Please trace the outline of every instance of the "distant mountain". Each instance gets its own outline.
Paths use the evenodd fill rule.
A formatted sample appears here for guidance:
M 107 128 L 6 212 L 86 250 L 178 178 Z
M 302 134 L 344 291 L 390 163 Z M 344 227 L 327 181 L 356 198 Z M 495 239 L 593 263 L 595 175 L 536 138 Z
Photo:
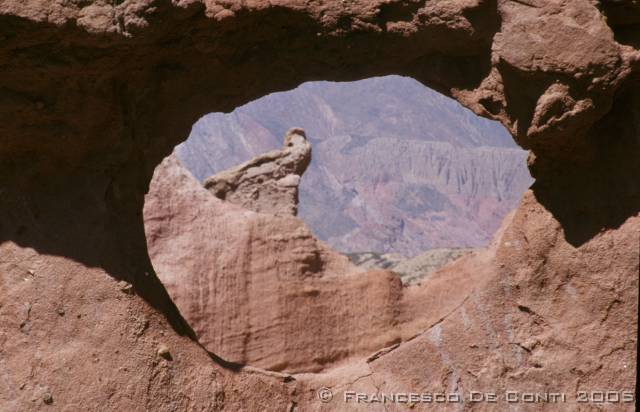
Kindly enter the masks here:
M 178 159 L 200 180 L 270 149 L 280 148 L 285 131 L 293 126 L 304 127 L 313 147 L 313 161 L 302 179 L 299 213 L 317 236 L 339 250 L 346 252 L 372 251 L 412 256 L 428 249 L 444 247 L 475 247 L 485 245 L 506 213 L 514 208 L 522 193 L 532 182 L 525 165 L 526 152 L 517 148 L 511 137 L 499 124 L 480 118 L 454 101 L 425 87 L 413 79 L 396 76 L 389 76 L 347 83 L 319 82 L 306 83 L 291 91 L 271 94 L 237 109 L 229 114 L 214 113 L 203 117 L 194 126 L 188 140 L 177 148 Z

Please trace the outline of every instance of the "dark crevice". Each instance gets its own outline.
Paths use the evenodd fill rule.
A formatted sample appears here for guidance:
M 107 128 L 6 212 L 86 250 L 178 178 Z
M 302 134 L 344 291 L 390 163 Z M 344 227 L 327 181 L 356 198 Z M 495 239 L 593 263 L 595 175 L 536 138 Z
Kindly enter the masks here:
M 613 31 L 615 40 L 620 43 L 631 46 L 637 49 L 640 49 L 640 1 L 634 0 L 601 0 L 598 5 L 602 13 L 606 16 L 608 24 Z
M 537 179 L 531 188 L 537 199 L 561 223 L 566 241 L 577 247 L 585 243 L 602 231 L 619 228 L 629 217 L 640 214 L 640 189 L 637 178 L 640 174 L 640 91 L 640 78 L 632 77 L 620 87 L 610 111 L 594 125 L 584 139 L 591 149 L 582 151 L 583 156 L 570 163 L 565 159 L 556 161 L 550 158 L 535 160 L 531 166 L 532 175 Z
M 395 22 L 404 21 L 408 22 L 412 21 L 419 9 L 425 5 L 423 1 L 403 1 L 385 3 L 380 6 L 380 12 L 378 13 L 377 20 L 379 24 L 384 24 L 387 22 Z

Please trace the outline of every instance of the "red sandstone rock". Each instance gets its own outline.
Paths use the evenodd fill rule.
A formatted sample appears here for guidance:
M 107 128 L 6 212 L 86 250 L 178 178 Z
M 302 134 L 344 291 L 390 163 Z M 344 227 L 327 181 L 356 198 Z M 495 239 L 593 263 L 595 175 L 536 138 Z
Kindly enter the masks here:
M 592 250 L 608 243 L 616 251 L 636 247 L 640 220 L 630 220 L 621 231 L 599 236 L 577 249 L 568 243 L 554 218 L 537 204 L 531 192 L 526 194 L 518 211 L 506 220 L 490 249 L 469 255 L 439 270 L 419 286 L 400 288 L 398 278 L 378 272 L 352 273 L 348 264 L 330 265 L 341 258 L 313 240 L 300 221 L 289 217 L 305 235 L 299 236 L 283 218 L 252 213 L 213 198 L 172 157 L 168 157 L 156 172 L 145 210 L 151 256 L 162 280 L 205 346 L 230 360 L 297 372 L 296 379 L 311 393 L 302 404 L 312 409 L 322 406 L 343 411 L 345 391 L 384 392 L 455 392 L 468 399 L 471 391 L 496 392 L 504 402 L 505 391 L 566 393 L 569 410 L 574 408 L 577 391 L 598 391 L 599 384 L 632 394 L 636 332 L 632 319 L 637 308 L 637 279 L 626 275 L 639 269 L 639 256 L 604 268 Z M 301 239 L 308 240 L 307 250 L 320 249 L 323 261 L 312 274 L 291 256 Z M 313 393 L 323 387 L 338 388 L 330 405 L 320 404 Z M 587 343 L 592 348 L 578 358 L 572 354 Z M 214 232 L 222 242 L 202 242 Z M 602 288 L 586 289 L 584 285 L 602 283 Z M 478 408 L 491 410 L 491 404 L 477 404 Z M 618 342 L 613 348 L 600 342 Z M 279 247 L 269 247 L 275 238 Z M 237 285 L 234 291 L 224 285 Z M 180 273 L 180 278 L 165 275 Z
M 276 150 L 265 153 L 238 166 L 221 172 L 205 180 L 204 185 L 214 196 L 227 202 L 240 205 L 250 210 L 272 214 L 285 214 L 296 215 L 298 204 L 298 188 L 301 176 L 308 166 L 311 160 L 311 145 L 307 142 L 304 130 L 297 128 L 293 128 L 287 132 L 282 150 Z
M 320 371 L 330 365 L 355 356 L 363 356 L 418 332 L 415 326 L 406 323 L 415 321 L 416 306 L 405 299 L 399 276 L 386 270 L 363 271 L 313 237 L 304 223 L 296 217 L 253 212 L 217 198 L 200 185 L 171 155 L 158 167 L 145 203 L 145 224 L 150 256 L 159 277 L 188 323 L 193 327 L 199 341 L 210 351 L 231 362 L 290 372 Z M 259 186 L 268 191 L 270 181 L 265 180 Z M 249 193 L 251 188 L 246 186 L 242 190 Z
M 510 388 L 565 390 L 624 390 L 635 383 L 640 193 L 640 148 L 637 118 L 640 98 L 637 6 L 628 2 L 529 0 L 525 1 L 351 2 L 247 2 L 183 1 L 63 2 L 0 0 L 0 268 L 0 409 L 12 410 L 66 409 L 111 410 L 297 410 L 365 408 L 342 403 L 339 394 L 348 387 L 367 390 L 500 390 Z M 226 111 L 271 91 L 287 89 L 310 79 L 346 80 L 390 73 L 409 75 L 459 101 L 481 115 L 500 120 L 531 153 L 530 168 L 537 181 L 522 202 L 497 249 L 492 282 L 469 284 L 475 291 L 460 305 L 447 296 L 431 301 L 434 311 L 420 307 L 428 317 L 447 304 L 454 306 L 424 326 L 425 333 L 367 365 L 352 363 L 329 375 L 299 376 L 294 380 L 248 368 L 235 373 L 200 347 L 155 275 L 148 260 L 141 210 L 153 169 L 184 136 L 198 116 L 211 111 Z M 324 384 L 337 392 L 333 401 L 323 405 L 313 391 Z M 175 360 L 155 363 L 160 334 Z M 135 295 L 125 295 L 117 284 L 122 279 L 133 285 Z M 574 403 L 548 409 L 579 410 Z M 492 410 L 494 405 L 480 404 L 473 409 Z M 65 317 L 55 311 L 63 302 Z
M 634 394 L 638 278 L 628 274 L 638 273 L 640 257 L 630 249 L 638 247 L 639 217 L 630 218 L 619 230 L 603 233 L 577 248 L 568 243 L 561 227 L 549 212 L 538 204 L 532 192 L 528 192 L 512 219 L 498 236 L 493 247 L 495 254 L 484 255 L 489 259 L 475 264 L 474 271 L 486 271 L 463 301 L 413 339 L 366 363 L 364 359 L 317 375 L 308 374 L 296 376 L 308 390 L 307 400 L 311 410 L 344 410 L 346 405 L 358 410 L 357 403 L 344 404 L 345 391 L 369 393 L 459 393 L 468 401 L 471 391 L 498 394 L 498 403 L 479 402 L 468 406 L 475 410 L 503 410 L 508 408 L 530 410 L 585 410 L 595 404 L 575 403 L 579 391 L 597 392 L 612 388 L 621 393 Z M 541 394 L 551 392 L 566 394 L 566 402 L 546 404 L 505 403 L 506 391 Z M 321 405 L 312 397 L 321 387 L 333 388 L 333 402 Z M 612 410 L 634 410 L 633 402 L 608 404 Z M 604 251 L 629 257 L 615 262 L 603 256 Z M 439 404 L 438 409 L 458 411 L 459 403 Z M 453 266 L 436 273 L 445 279 L 454 273 Z M 416 410 L 432 410 L 433 404 L 416 404 Z

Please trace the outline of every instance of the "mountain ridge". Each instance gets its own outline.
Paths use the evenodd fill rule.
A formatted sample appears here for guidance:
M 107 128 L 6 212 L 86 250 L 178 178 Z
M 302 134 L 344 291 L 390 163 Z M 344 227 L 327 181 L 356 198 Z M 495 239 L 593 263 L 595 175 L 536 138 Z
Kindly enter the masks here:
M 319 238 L 339 250 L 349 253 L 374 250 L 383 253 L 401 253 L 409 257 L 437 247 L 477 247 L 486 245 L 505 214 L 516 206 L 521 194 L 532 181 L 525 166 L 526 152 L 517 147 L 508 133 L 498 124 L 477 116 L 457 103 L 423 86 L 413 79 L 396 76 L 388 76 L 347 83 L 317 82 L 306 83 L 291 91 L 271 94 L 237 109 L 229 114 L 214 113 L 205 116 L 196 123 L 188 140 L 176 148 L 179 159 L 200 182 L 211 175 L 281 145 L 280 136 L 291 127 L 303 127 L 313 147 L 312 162 L 300 185 L 300 215 Z

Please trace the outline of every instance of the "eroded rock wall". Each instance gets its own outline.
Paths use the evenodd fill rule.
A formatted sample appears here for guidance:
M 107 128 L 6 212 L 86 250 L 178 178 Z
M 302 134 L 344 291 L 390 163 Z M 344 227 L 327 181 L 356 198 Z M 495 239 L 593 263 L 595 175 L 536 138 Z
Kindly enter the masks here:
M 633 395 L 636 369 L 638 277 L 639 261 L 637 250 L 640 218 L 629 218 L 620 229 L 599 234 L 578 248 L 567 242 L 563 229 L 554 217 L 538 203 L 532 191 L 525 194 L 517 211 L 496 240 L 496 253 L 484 262 L 474 262 L 473 271 L 486 271 L 484 276 L 475 279 L 475 288 L 462 302 L 411 340 L 370 362 L 362 360 L 323 374 L 299 376 L 299 380 L 311 389 L 309 395 L 325 387 L 332 389 L 334 401 L 319 406 L 310 395 L 306 399 L 312 410 L 343 410 L 346 391 L 371 395 L 378 393 L 458 393 L 466 402 L 465 408 L 484 411 L 503 410 L 588 410 L 595 402 L 576 403 L 578 392 L 597 393 L 613 387 L 622 400 L 622 392 Z M 521 397 L 524 393 L 563 393 L 567 400 L 559 402 L 526 403 Z M 472 391 L 483 394 L 497 394 L 496 403 L 469 401 Z M 633 402 L 619 402 L 605 405 L 612 410 L 635 410 Z M 463 406 L 454 401 L 437 404 L 439 410 L 460 410 Z M 415 410 L 432 410 L 437 406 L 432 403 L 415 403 Z M 518 401 L 506 403 L 506 391 L 513 391 Z M 436 272 L 436 276 L 452 275 L 456 269 Z M 352 398 L 348 405 L 358 411 L 358 404 Z
M 293 390 L 279 378 L 229 371 L 200 348 L 153 272 L 147 256 L 142 217 L 143 199 L 155 166 L 184 138 L 195 119 L 207 112 L 224 111 L 272 91 L 286 89 L 310 79 L 347 80 L 389 73 L 408 75 L 456 99 L 479 114 L 502 121 L 522 146 L 531 150 L 530 167 L 536 182 L 519 211 L 510 232 L 530 248 L 504 254 L 492 287 L 464 303 L 481 307 L 477 315 L 488 328 L 468 329 L 468 334 L 487 335 L 476 354 L 464 360 L 462 329 L 466 317 L 460 309 L 433 330 L 404 361 L 386 365 L 387 387 L 457 388 L 455 377 L 468 371 L 488 377 L 482 385 L 505 387 L 511 380 L 543 386 L 550 382 L 602 389 L 635 381 L 635 368 L 620 368 L 619 355 L 635 364 L 637 309 L 639 182 L 638 47 L 633 28 L 638 8 L 634 2 L 623 2 L 631 12 L 616 14 L 611 2 L 582 0 L 394 2 L 238 2 L 146 0 L 63 2 L 1 0 L 0 5 L 0 266 L 0 307 L 3 377 L 0 389 L 1 409 L 37 410 L 49 399 L 56 408 L 163 410 L 212 408 L 247 409 L 321 408 L 310 385 Z M 558 364 L 529 368 L 529 354 L 520 361 L 512 338 L 537 338 L 545 350 L 530 356 L 558 360 Z M 566 261 L 584 267 L 572 280 L 580 305 L 562 306 L 573 299 L 571 289 L 557 284 L 571 270 Z M 154 338 L 164 332 L 175 361 L 157 360 Z M 142 314 L 150 318 L 144 341 L 127 338 Z M 124 351 L 139 381 L 121 375 L 117 351 Z M 132 284 L 136 294 L 125 299 L 116 283 L 122 279 Z M 507 370 L 486 359 L 504 352 Z M 211 389 L 224 394 L 225 403 L 211 404 Z M 36 281 L 24 280 L 27 266 L 35 266 Z M 435 363 L 445 375 L 424 374 Z M 20 330 L 28 312 L 29 336 Z M 64 295 L 65 316 L 55 312 Z M 336 402 L 327 406 L 342 411 L 346 405 Z M 52 394 L 51 400 L 40 392 L 45 385 Z M 516 329 L 504 326 L 509 320 L 518 321 Z M 445 341 L 459 356 L 442 349 Z M 34 302 L 31 311 L 22 303 Z
M 602 232 L 577 248 L 570 243 L 557 219 L 540 205 L 532 191 L 526 192 L 517 211 L 508 216 L 489 249 L 476 251 L 433 273 L 418 285 L 402 288 L 398 276 L 384 271 L 359 272 L 342 257 L 316 241 L 298 219 L 257 214 L 220 201 L 207 193 L 171 156 L 158 167 L 145 208 L 149 248 L 154 265 L 175 301 L 206 347 L 232 361 L 296 373 L 296 379 L 312 396 L 305 398 L 304 407 L 344 410 L 345 392 L 378 393 L 457 393 L 468 400 L 471 392 L 496 393 L 504 406 L 506 391 L 521 393 L 564 393 L 567 400 L 553 405 L 559 410 L 580 410 L 575 398 L 579 392 L 597 392 L 607 387 L 630 395 L 634 390 L 638 277 L 628 275 L 640 271 L 640 254 L 634 252 L 640 232 L 639 217 L 629 218 L 618 231 Z M 320 403 L 314 394 L 323 387 L 333 389 L 335 400 L 328 405 Z M 634 408 L 629 402 L 610 405 L 624 411 Z M 489 410 L 497 406 L 478 401 L 476 408 Z M 295 257 L 316 255 L 318 264 L 309 266 L 310 260 Z M 455 410 L 461 406 L 452 401 L 443 408 Z M 215 233 L 219 242 L 206 241 Z
M 423 288 L 403 288 L 400 275 L 384 270 L 362 270 L 315 238 L 303 222 L 294 216 L 258 213 L 219 199 L 200 185 L 179 163 L 172 154 L 157 169 L 144 207 L 145 227 L 150 256 L 159 277 L 182 314 L 194 330 L 199 342 L 210 351 L 230 362 L 290 373 L 319 372 L 355 358 L 365 358 L 380 349 L 411 338 L 426 328 L 432 320 L 463 300 L 473 287 L 471 280 L 478 281 L 487 275 L 471 269 L 479 258 L 471 256 L 446 277 L 446 288 L 437 280 Z M 445 305 L 436 296 L 454 292 Z

